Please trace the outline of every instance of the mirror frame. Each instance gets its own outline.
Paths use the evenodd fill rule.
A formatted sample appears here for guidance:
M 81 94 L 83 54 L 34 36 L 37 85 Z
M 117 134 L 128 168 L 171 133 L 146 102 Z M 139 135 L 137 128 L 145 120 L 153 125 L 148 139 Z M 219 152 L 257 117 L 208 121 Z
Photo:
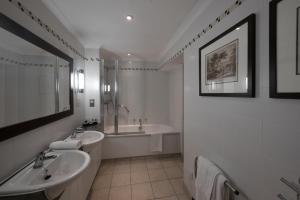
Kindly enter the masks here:
M 73 59 L 55 47 L 39 37 L 27 29 L 17 23 L 11 19 L 1 13 L 0 14 L 0 27 L 13 34 L 27 41 L 48 52 L 69 62 L 70 86 L 70 108 L 69 110 L 57 113 L 43 117 L 30 120 L 0 128 L 0 142 L 16 136 L 37 128 L 58 120 L 64 118 L 68 116 L 73 115 L 74 111 L 73 104 L 73 90 L 71 84 L 71 77 L 73 70 Z

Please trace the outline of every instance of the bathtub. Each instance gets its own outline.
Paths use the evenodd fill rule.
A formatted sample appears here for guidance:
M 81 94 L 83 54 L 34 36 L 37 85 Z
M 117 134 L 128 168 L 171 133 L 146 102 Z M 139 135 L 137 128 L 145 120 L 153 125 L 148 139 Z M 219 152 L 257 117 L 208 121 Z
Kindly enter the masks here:
M 135 135 L 144 134 L 148 135 L 153 134 L 165 134 L 177 132 L 173 128 L 167 125 L 157 124 L 143 124 L 141 130 L 139 130 L 139 125 L 122 125 L 118 126 L 118 131 L 117 135 L 114 131 L 114 127 L 108 127 L 108 128 L 104 130 L 104 133 L 108 136 L 110 136 L 115 135 L 113 136 L 120 135 Z
M 120 125 L 118 128 L 118 133 L 115 135 L 113 127 L 109 127 L 104 130 L 105 136 L 103 143 L 102 154 L 102 158 L 104 159 L 119 158 L 126 157 L 143 156 L 148 155 L 167 154 L 171 154 L 180 153 L 180 132 L 176 131 L 174 128 L 167 125 L 161 124 L 144 124 L 142 130 L 139 130 L 139 125 Z M 150 137 L 154 134 L 163 134 L 163 152 L 152 152 L 150 149 Z

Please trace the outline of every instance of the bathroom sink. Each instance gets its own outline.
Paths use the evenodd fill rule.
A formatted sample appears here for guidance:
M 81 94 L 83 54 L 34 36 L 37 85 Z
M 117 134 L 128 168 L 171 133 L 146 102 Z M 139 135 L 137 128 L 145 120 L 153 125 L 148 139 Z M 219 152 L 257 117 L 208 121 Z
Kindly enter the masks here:
M 46 156 L 54 155 L 55 157 L 51 159 L 45 160 L 43 167 L 35 169 L 33 167 L 34 163 L 32 163 L 19 172 L 14 176 L 2 185 L 0 187 L 0 196 L 13 196 L 24 195 L 37 192 L 43 192 L 49 199 L 53 199 L 59 196 L 69 184 L 87 168 L 90 162 L 90 158 L 88 154 L 84 152 L 75 150 L 71 150 L 67 151 L 56 151 L 48 153 Z
M 72 137 L 67 138 L 67 140 L 77 139 L 81 140 L 83 150 L 86 152 L 90 152 L 102 139 L 103 141 L 104 135 L 104 134 L 100 132 L 96 131 L 85 131 L 82 133 L 78 133 L 75 138 L 70 138 Z

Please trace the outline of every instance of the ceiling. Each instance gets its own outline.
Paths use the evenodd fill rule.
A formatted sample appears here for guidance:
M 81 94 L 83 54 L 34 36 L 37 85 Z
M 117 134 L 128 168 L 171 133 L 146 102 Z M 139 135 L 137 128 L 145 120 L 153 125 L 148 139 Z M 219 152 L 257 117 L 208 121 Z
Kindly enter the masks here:
M 125 60 L 133 58 L 149 62 L 159 62 L 162 54 L 172 37 L 184 19 L 189 13 L 198 0 L 83 0 L 42 0 L 45 4 L 59 19 L 79 40 L 86 48 L 97 48 L 101 47 L 113 52 Z M 125 20 L 126 15 L 131 15 L 135 18 L 130 22 Z M 128 53 L 133 55 L 127 56 Z

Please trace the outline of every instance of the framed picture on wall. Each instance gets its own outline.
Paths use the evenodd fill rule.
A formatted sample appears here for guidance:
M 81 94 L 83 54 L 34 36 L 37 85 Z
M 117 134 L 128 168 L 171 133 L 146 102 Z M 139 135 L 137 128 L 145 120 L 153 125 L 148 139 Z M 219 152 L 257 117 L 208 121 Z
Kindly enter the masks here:
M 255 14 L 252 14 L 241 21 L 199 49 L 199 96 L 211 96 L 234 97 L 255 97 Z
M 269 35 L 270 59 L 270 98 L 276 98 L 300 99 L 300 0 L 274 0 L 270 2 L 270 30 Z

